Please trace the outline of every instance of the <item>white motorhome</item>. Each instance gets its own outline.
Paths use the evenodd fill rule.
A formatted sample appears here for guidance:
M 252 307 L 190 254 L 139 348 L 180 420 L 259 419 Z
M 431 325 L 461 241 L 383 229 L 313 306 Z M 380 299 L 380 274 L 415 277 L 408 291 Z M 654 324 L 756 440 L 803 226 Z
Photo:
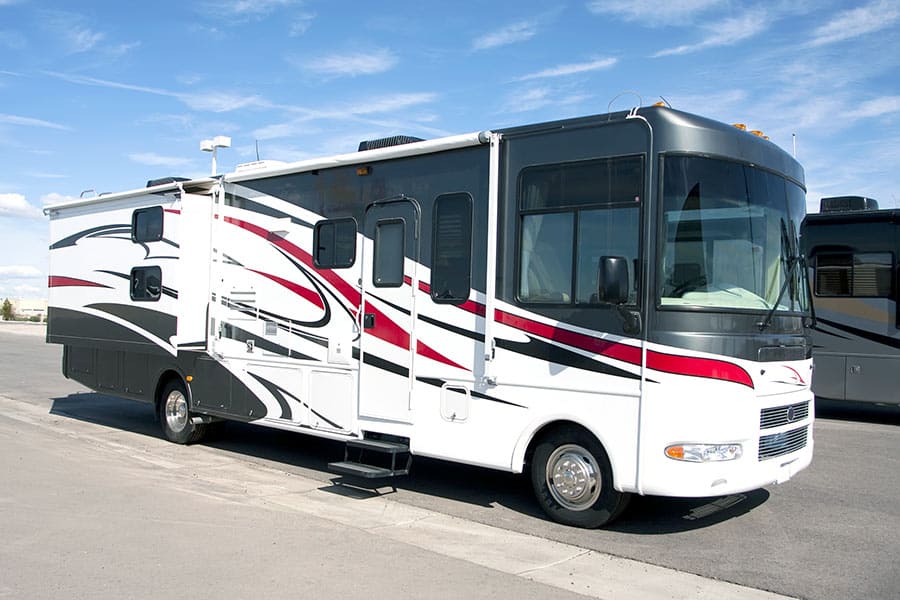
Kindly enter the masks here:
M 155 403 L 166 438 L 178 443 L 195 442 L 213 420 L 231 419 L 346 441 L 348 454 L 331 468 L 349 475 L 381 477 L 405 473 L 416 454 L 530 475 L 538 501 L 550 517 L 563 523 L 594 528 L 615 519 L 632 493 L 697 497 L 729 494 L 785 481 L 810 464 L 813 450 L 808 290 L 799 263 L 798 233 L 805 206 L 803 170 L 792 157 L 767 140 L 728 125 L 656 105 L 615 113 L 423 141 L 403 137 L 362 143 L 358 152 L 282 165 L 262 165 L 207 179 L 155 181 L 147 188 L 48 206 L 51 234 L 48 342 L 64 344 L 63 373 L 99 392 Z

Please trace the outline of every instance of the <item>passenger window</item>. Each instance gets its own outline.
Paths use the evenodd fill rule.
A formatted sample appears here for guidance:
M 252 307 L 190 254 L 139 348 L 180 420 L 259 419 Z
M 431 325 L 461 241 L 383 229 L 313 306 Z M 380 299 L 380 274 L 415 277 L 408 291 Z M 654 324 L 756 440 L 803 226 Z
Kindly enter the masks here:
M 467 193 L 444 194 L 437 198 L 434 205 L 432 243 L 431 299 L 436 303 L 461 304 L 468 300 L 471 282 L 472 234 L 472 197 Z
M 132 216 L 132 224 L 131 235 L 132 241 L 138 243 L 159 241 L 163 239 L 163 218 L 164 212 L 162 206 L 156 206 L 147 208 L 135 210 Z
M 816 255 L 815 280 L 815 292 L 817 296 L 828 297 L 890 297 L 892 289 L 893 253 L 835 253 Z
M 527 168 L 521 172 L 519 187 L 519 232 L 518 301 L 528 304 L 568 305 L 598 305 L 598 275 L 601 256 L 618 256 L 627 259 L 630 283 L 628 304 L 637 304 L 640 227 L 640 202 L 643 186 L 643 159 L 638 155 Z
M 161 295 L 162 290 L 161 279 L 161 269 L 157 266 L 150 266 L 146 267 L 136 267 L 131 270 L 131 275 L 130 296 L 133 301 L 158 301 Z
M 342 218 L 338 219 L 319 221 L 315 226 L 313 244 L 313 260 L 315 268 L 326 269 L 347 268 L 353 266 L 356 256 L 356 244 L 357 224 L 354 218 Z
M 382 219 L 375 224 L 373 283 L 376 287 L 399 287 L 403 285 L 403 272 L 405 252 L 405 222 L 403 218 Z

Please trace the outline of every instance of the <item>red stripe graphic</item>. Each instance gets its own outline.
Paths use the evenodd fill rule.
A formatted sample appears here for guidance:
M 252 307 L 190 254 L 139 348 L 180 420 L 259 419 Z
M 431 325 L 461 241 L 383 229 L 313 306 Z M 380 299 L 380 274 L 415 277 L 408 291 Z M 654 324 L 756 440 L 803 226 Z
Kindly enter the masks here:
M 110 288 L 110 286 L 94 282 L 76 278 L 61 276 L 54 276 L 52 275 L 48 277 L 48 287 L 66 287 L 70 286 L 77 287 L 91 287 Z
M 293 282 L 277 276 L 253 269 L 247 269 L 273 281 L 302 297 L 320 309 L 324 309 L 324 303 L 318 293 Z
M 367 331 L 374 336 L 400 348 L 408 350 L 410 345 L 410 335 L 380 310 L 368 303 L 365 310 L 375 314 L 376 327 Z M 232 217 L 224 217 L 225 221 L 265 239 L 283 250 L 309 267 L 313 268 L 311 255 L 282 237 L 254 224 Z M 318 273 L 342 295 L 346 298 L 351 305 L 355 314 L 361 302 L 361 296 L 358 290 L 349 284 L 333 271 L 316 269 Z M 469 370 L 439 353 L 420 341 L 417 345 L 417 353 L 441 363 L 464 370 Z
M 495 312 L 497 321 L 523 331 L 586 351 L 625 362 L 637 366 L 641 365 L 641 348 L 617 342 L 610 342 L 586 335 L 561 329 L 498 310 Z M 647 355 L 647 368 L 654 370 L 674 374 L 708 378 L 733 382 L 753 388 L 754 384 L 748 372 L 740 366 L 721 360 L 674 355 L 648 350 Z

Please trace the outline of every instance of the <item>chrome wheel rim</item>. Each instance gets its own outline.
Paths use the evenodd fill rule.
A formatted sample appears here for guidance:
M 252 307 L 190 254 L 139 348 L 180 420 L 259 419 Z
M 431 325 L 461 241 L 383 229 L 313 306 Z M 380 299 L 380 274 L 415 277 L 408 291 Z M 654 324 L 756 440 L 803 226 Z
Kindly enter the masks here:
M 184 430 L 188 423 L 189 418 L 189 414 L 187 401 L 183 393 L 178 390 L 173 390 L 168 395 L 165 402 L 165 418 L 168 428 L 174 432 L 179 433 Z
M 600 495 L 602 486 L 596 460 L 590 452 L 577 444 L 568 444 L 559 447 L 551 454 L 547 461 L 546 474 L 549 490 L 554 499 L 564 508 L 575 511 L 582 511 L 592 507 Z

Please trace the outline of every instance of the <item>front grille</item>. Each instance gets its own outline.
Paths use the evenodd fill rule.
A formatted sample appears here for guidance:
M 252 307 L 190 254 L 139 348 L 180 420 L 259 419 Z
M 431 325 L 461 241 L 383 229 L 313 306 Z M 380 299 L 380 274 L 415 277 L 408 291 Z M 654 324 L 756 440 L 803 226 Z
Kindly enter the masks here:
M 804 426 L 793 430 L 761 437 L 759 441 L 759 450 L 758 459 L 761 461 L 788 454 L 805 447 L 807 443 L 807 438 L 808 426 Z
M 806 419 L 809 415 L 809 401 L 795 404 L 770 408 L 762 409 L 760 416 L 760 429 L 767 429 L 781 426 Z

